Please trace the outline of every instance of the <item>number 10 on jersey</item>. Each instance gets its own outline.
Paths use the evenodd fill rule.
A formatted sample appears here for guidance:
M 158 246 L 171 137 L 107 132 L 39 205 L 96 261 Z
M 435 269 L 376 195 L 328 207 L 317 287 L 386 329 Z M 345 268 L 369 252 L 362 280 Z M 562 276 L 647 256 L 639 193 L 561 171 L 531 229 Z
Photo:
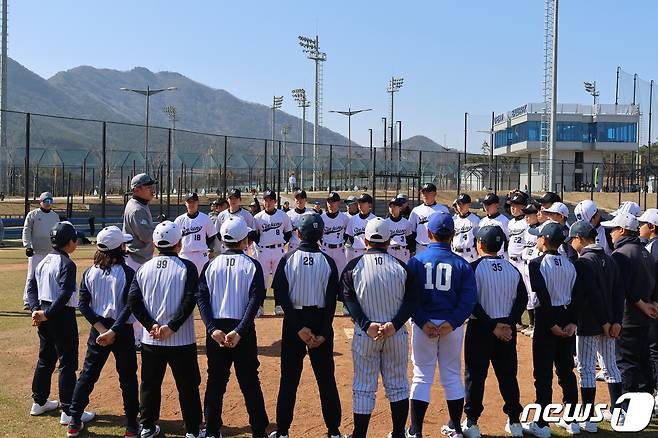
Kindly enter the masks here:
M 436 268 L 436 278 L 432 280 L 433 267 L 432 263 L 425 263 L 426 277 L 425 289 L 433 289 L 435 288 L 440 291 L 450 291 L 451 286 L 452 265 L 445 263 L 439 263 Z

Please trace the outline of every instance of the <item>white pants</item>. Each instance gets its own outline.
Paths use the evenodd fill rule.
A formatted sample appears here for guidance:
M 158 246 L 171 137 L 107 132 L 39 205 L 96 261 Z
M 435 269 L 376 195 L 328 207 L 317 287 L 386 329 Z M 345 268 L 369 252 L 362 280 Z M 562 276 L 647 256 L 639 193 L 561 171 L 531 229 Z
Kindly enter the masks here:
M 616 363 L 615 340 L 601 335 L 595 336 L 576 336 L 577 368 L 581 388 L 596 388 L 596 369 L 597 357 L 601 362 L 604 371 L 606 383 L 621 383 L 621 374 Z
M 467 250 L 465 250 L 461 252 L 455 252 L 457 255 L 461 257 L 469 263 L 473 262 L 474 261 L 479 257 L 475 248 L 470 248 Z
M 535 296 L 537 295 L 532 291 L 529 273 L 528 265 L 524 260 L 522 269 L 520 269 L 526 289 L 528 293 L 528 302 L 526 307 L 529 311 L 534 309 Z
M 409 398 L 409 387 L 407 375 L 408 335 L 406 326 L 401 327 L 392 337 L 376 341 L 369 337 L 356 325 L 352 342 L 352 352 L 354 369 L 353 388 L 353 412 L 359 414 L 371 414 L 375 405 L 379 374 L 381 374 L 386 396 L 391 403 Z
M 412 352 L 413 374 L 411 390 L 411 399 L 423 401 L 429 403 L 432 384 L 434 380 L 434 375 L 438 360 L 440 382 L 444 390 L 446 400 L 456 400 L 465 397 L 465 391 L 462 377 L 461 366 L 463 331 L 463 325 L 447 335 L 434 338 L 429 338 L 414 322 L 412 332 Z M 444 321 L 431 321 L 437 325 Z
M 135 319 L 132 324 L 133 324 L 133 329 L 136 346 L 137 345 L 141 344 L 143 329 L 141 323 Z M 135 261 L 130 255 L 126 257 L 126 265 L 131 268 L 136 272 L 141 268 L 142 264 Z
M 407 263 L 408 262 L 410 257 L 409 252 L 406 247 L 394 246 L 389 246 L 387 249 L 388 254 L 396 258 L 405 263 Z
M 200 276 L 203 269 L 205 265 L 209 260 L 207 251 L 195 251 L 191 252 L 181 253 L 178 255 L 183 259 L 189 260 L 196 266 L 198 275 Z
M 345 251 L 343 247 L 334 248 L 330 248 L 323 244 L 320 248 L 321 248 L 322 252 L 328 255 L 335 263 L 337 268 L 339 279 L 346 265 L 347 261 Z
M 267 288 L 269 284 L 268 281 L 269 277 L 275 273 L 279 262 L 284 254 L 283 246 L 276 248 L 257 247 L 256 256 L 262 267 L 265 287 Z
M 348 263 L 355 258 L 359 257 L 365 253 L 366 249 L 356 249 L 352 247 L 346 247 L 345 251 L 346 259 L 346 263 Z
M 33 256 L 28 258 L 28 262 L 26 280 L 24 291 L 23 300 L 25 304 L 28 302 L 27 295 L 27 291 L 30 280 L 34 277 L 36 268 L 38 265 L 45 257 L 49 253 L 34 252 Z

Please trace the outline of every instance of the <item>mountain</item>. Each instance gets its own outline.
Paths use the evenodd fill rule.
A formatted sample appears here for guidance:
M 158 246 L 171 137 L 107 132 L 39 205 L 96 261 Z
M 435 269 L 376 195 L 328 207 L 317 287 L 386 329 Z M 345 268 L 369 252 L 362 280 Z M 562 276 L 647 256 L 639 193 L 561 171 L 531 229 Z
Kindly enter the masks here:
M 436 152 L 445 152 L 450 151 L 454 152 L 456 150 L 447 148 L 435 142 L 431 139 L 425 136 L 421 135 L 418 135 L 402 140 L 402 149 L 415 150 L 429 151 Z

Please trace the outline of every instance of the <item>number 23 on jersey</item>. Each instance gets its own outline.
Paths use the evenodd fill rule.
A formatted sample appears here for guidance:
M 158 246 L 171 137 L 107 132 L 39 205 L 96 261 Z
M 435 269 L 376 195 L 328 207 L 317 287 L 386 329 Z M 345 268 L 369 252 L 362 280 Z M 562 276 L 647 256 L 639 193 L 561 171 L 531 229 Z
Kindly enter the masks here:
M 436 277 L 432 279 L 433 267 L 432 263 L 425 263 L 426 277 L 426 281 L 424 287 L 426 289 L 435 289 L 441 291 L 449 291 L 451 287 L 452 265 L 445 263 L 439 263 L 436 267 Z

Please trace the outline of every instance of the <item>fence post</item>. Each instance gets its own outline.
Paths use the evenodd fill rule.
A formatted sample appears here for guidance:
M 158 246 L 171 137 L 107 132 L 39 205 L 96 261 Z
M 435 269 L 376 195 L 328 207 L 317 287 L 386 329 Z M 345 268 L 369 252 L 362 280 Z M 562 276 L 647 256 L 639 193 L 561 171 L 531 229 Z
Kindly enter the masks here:
M 106 132 L 106 123 L 105 120 L 102 124 L 102 146 L 101 169 L 101 182 L 100 186 L 101 190 L 101 206 L 102 224 L 103 228 L 105 227 L 106 207 L 106 193 L 107 189 L 106 185 L 107 173 L 106 148 L 106 141 L 107 137 Z M 123 164 L 121 168 L 123 173 Z
M 421 188 L 423 184 L 422 179 L 422 150 L 419 150 L 419 157 L 418 178 L 418 183 L 417 200 L 417 204 L 420 204 L 420 196 Z
M 67 191 L 66 189 L 67 197 L 67 218 L 71 220 L 73 213 L 73 196 L 71 192 L 71 172 L 68 173 Z
M 622 204 L 621 203 L 621 188 L 618 179 L 617 155 L 615 152 L 614 156 L 613 167 L 613 180 L 615 187 L 618 192 L 618 205 Z
M 372 193 L 373 203 L 373 211 L 374 209 L 374 205 L 376 198 L 376 159 L 377 151 L 374 147 L 372 150 L 372 174 L 373 184 L 371 189 Z
M 263 192 L 267 187 L 267 140 L 264 140 L 264 148 L 263 175 L 263 186 L 261 189 Z
M 591 175 L 590 194 L 590 200 L 594 201 L 593 200 L 594 187 L 597 181 L 596 180 L 595 172 L 594 167 L 594 163 L 592 163 L 591 170 Z
M 86 163 L 87 159 L 86 156 L 82 163 L 81 187 L 82 203 L 84 204 L 85 203 L 86 191 L 86 183 Z
M 528 176 L 527 181 L 528 193 L 531 197 L 532 195 L 532 158 L 531 154 L 528 154 Z
M 461 189 L 461 153 L 458 153 L 458 160 L 457 179 L 457 191 L 456 196 L 458 197 L 460 193 Z M 466 159 L 465 157 L 465 161 L 466 163 Z
M 171 160 L 172 138 L 172 130 L 170 127 L 168 130 L 167 157 L 167 177 L 166 181 L 167 199 L 167 217 L 170 218 L 170 206 L 171 198 L 170 200 L 171 190 Z
M 561 160 L 561 198 L 564 202 L 564 160 Z
M 223 188 L 223 197 L 226 198 L 227 196 L 227 156 L 228 138 L 226 135 L 224 138 L 224 165 L 223 184 L 222 182 Z
M 332 173 L 333 153 L 333 145 L 330 145 L 329 152 L 329 176 L 328 174 L 329 180 L 329 192 L 333 191 L 332 190 Z
M 30 120 L 31 116 L 30 113 L 26 113 L 25 140 L 25 149 L 24 190 L 24 217 L 29 213 L 29 180 L 30 158 Z M 4 126 L 3 129 L 7 129 Z
M 159 191 L 159 214 L 162 215 L 164 210 L 163 207 L 163 183 L 162 185 L 163 177 L 163 165 L 161 162 L 158 171 L 158 177 L 159 185 L 158 183 Z
M 279 139 L 278 144 L 278 152 L 277 175 L 277 179 L 276 183 L 277 189 L 277 208 L 281 209 L 281 200 L 280 196 L 281 192 L 281 163 L 282 147 L 282 143 Z
M 495 194 L 497 194 L 498 186 L 498 156 L 495 156 L 494 160 L 495 172 L 494 191 Z
M 62 194 L 63 196 L 66 192 L 67 194 L 66 187 L 66 180 L 65 176 L 66 172 L 65 168 L 65 164 L 66 163 L 62 162 Z

